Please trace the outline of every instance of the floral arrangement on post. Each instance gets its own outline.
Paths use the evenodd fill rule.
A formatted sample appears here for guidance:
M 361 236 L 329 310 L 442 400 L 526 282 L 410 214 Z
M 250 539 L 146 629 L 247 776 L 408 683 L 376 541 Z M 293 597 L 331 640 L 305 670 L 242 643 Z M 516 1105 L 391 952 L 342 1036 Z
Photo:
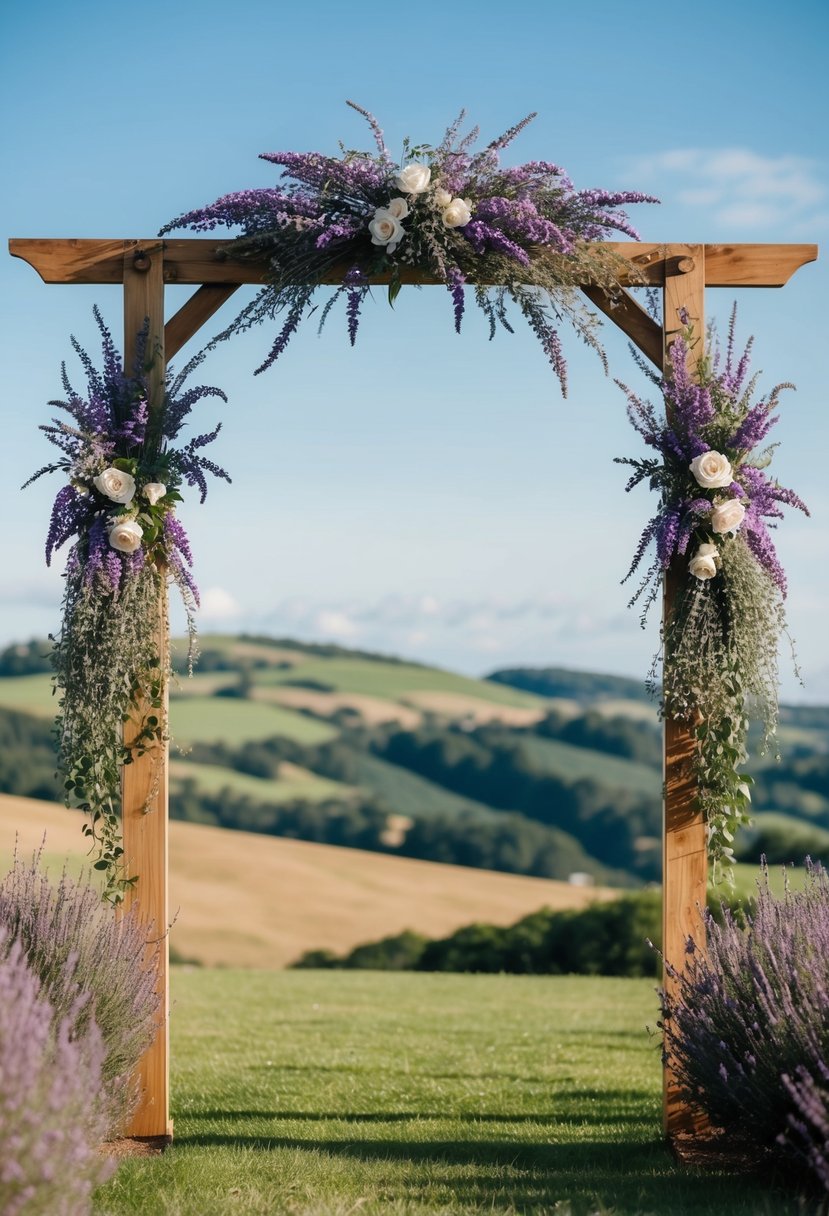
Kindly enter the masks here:
M 262 159 L 283 167 L 287 185 L 232 193 L 203 208 L 186 213 L 164 227 L 161 236 L 183 226 L 201 232 L 240 225 L 244 232 L 228 247 L 228 256 L 267 259 L 272 280 L 214 342 L 282 313 L 286 318 L 259 372 L 269 367 L 283 352 L 303 317 L 315 310 L 314 295 L 325 282 L 342 283 L 321 311 L 320 330 L 337 298 L 345 295 L 349 338 L 354 344 L 362 306 L 374 276 L 387 280 L 391 304 L 401 289 L 403 269 L 415 270 L 444 284 L 452 297 L 455 327 L 460 332 L 467 284 L 474 284 L 475 301 L 488 319 L 491 338 L 499 324 L 512 333 L 506 307 L 510 300 L 530 325 L 566 393 L 566 369 L 557 327 L 565 319 L 603 356 L 596 337 L 597 318 L 582 306 L 577 285 L 589 281 L 612 292 L 618 291 L 617 275 L 622 261 L 600 245 L 592 245 L 614 230 L 639 239 L 620 206 L 657 200 L 641 193 L 575 189 L 560 166 L 538 160 L 513 168 L 501 168 L 499 155 L 536 115 L 532 114 L 474 154 L 478 128 L 459 138 L 464 111 L 448 129 L 438 147 L 404 142 L 402 165 L 395 164 L 376 119 L 354 102 L 347 103 L 367 119 L 376 142 L 377 154 L 344 149 L 339 159 L 318 153 L 266 153 Z
M 169 577 L 178 587 L 186 610 L 190 639 L 190 664 L 195 656 L 195 613 L 200 595 L 191 573 L 192 557 L 187 534 L 175 514 L 182 482 L 197 487 L 204 502 L 208 473 L 229 480 L 227 473 L 200 452 L 217 437 L 221 425 L 178 448 L 172 447 L 195 403 L 208 395 L 227 400 L 222 390 L 207 386 L 184 389 L 184 382 L 205 355 L 197 355 L 179 375 L 167 374 L 160 409 L 150 403 L 146 334 L 141 336 L 134 375 L 125 374 L 110 335 L 97 308 L 93 312 L 103 341 L 101 372 L 73 337 L 71 342 L 86 372 L 87 390 L 83 397 L 72 388 L 63 365 L 62 382 L 68 399 L 49 403 L 70 415 L 40 428 L 61 453 L 60 459 L 39 469 L 25 486 L 47 473 L 62 472 L 69 480 L 55 497 L 46 545 L 47 566 L 56 550 L 74 537 L 66 562 L 62 625 L 53 649 L 54 682 L 61 697 L 55 733 L 67 804 L 82 807 L 89 819 L 84 828 L 95 854 L 94 867 L 106 874 L 105 897 L 117 903 L 135 879 L 123 873 L 119 815 L 121 767 L 165 737 L 164 689 L 170 672 L 162 668 L 157 645 L 162 587 Z M 139 699 L 149 707 L 128 745 L 122 740 L 122 724 L 130 720 Z
M 695 765 L 701 807 L 708 823 L 709 853 L 717 879 L 732 860 L 735 829 L 749 822 L 750 778 L 742 774 L 750 715 L 764 722 L 764 748 L 775 733 L 778 714 L 778 648 L 785 626 L 786 581 L 770 533 L 786 504 L 809 513 L 801 499 L 765 473 L 776 445 L 760 448 L 776 421 L 780 392 L 790 384 L 777 385 L 769 395 L 756 399 L 757 375 L 748 380 L 751 340 L 739 358 L 734 354 L 736 309 L 731 316 L 724 364 L 716 350 L 713 359 L 700 359 L 696 378 L 687 368 L 694 337 L 690 328 L 671 345 L 670 372 L 661 379 L 637 358 L 639 365 L 663 393 L 665 416 L 620 382 L 627 396 L 629 420 L 658 457 L 617 460 L 634 468 L 626 490 L 646 481 L 661 494 L 659 509 L 644 529 L 626 579 L 638 569 L 653 541 L 656 553 L 630 604 L 645 595 L 642 624 L 666 574 L 681 558 L 687 561 L 687 576 L 678 579 L 672 613 L 664 628 L 663 713 L 688 724 L 696 737 Z

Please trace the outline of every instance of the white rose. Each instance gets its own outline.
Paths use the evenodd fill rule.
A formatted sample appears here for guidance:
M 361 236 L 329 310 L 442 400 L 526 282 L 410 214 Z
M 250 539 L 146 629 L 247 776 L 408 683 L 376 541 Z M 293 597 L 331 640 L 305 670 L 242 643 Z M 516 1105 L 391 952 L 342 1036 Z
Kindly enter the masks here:
M 162 498 L 167 494 L 167 487 L 162 483 L 148 483 L 143 486 L 142 492 L 143 496 L 148 500 L 152 507 Z
M 409 208 L 405 198 L 398 197 L 391 200 L 385 210 L 395 219 L 400 220 L 406 218 L 409 214 Z
M 447 207 L 443 210 L 442 219 L 445 226 L 449 228 L 463 227 L 471 221 L 471 208 L 468 202 L 462 199 L 456 198 L 451 201 Z
M 711 527 L 714 532 L 721 534 L 736 531 L 743 521 L 746 512 L 742 503 L 737 498 L 732 498 L 716 505 L 711 516 Z
M 731 464 L 725 456 L 713 450 L 709 450 L 696 457 L 691 463 L 689 467 L 699 485 L 705 488 L 721 488 L 729 485 L 733 479 L 733 473 Z
M 387 247 L 388 252 L 393 252 L 397 245 L 405 234 L 400 221 L 385 208 L 378 208 L 373 218 L 367 226 L 372 235 L 372 244 Z
M 449 192 L 442 188 L 437 188 L 434 193 L 434 202 L 436 207 L 442 210 L 449 206 L 452 201 L 452 196 Z
M 689 562 L 690 573 L 700 580 L 707 580 L 716 576 L 717 570 L 717 563 L 719 556 L 719 551 L 715 545 L 708 543 L 699 545 L 696 553 Z
M 431 176 L 431 169 L 425 164 L 418 162 L 411 162 L 395 177 L 394 182 L 398 189 L 408 194 L 416 194 L 423 193 L 428 187 Z
M 135 520 L 128 520 L 114 524 L 108 535 L 109 543 L 114 549 L 128 554 L 136 551 L 140 548 L 143 535 L 143 530 Z
M 109 467 L 93 479 L 93 484 L 100 492 L 111 500 L 120 504 L 128 504 L 134 496 L 136 487 L 135 480 L 130 474 L 113 467 Z

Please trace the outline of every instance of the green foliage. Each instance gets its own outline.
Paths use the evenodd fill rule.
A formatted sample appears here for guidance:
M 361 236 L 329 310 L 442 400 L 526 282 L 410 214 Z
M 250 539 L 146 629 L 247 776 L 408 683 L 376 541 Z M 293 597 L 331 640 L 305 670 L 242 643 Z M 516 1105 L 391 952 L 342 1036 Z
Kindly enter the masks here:
M 588 672 L 574 671 L 559 667 L 541 668 L 534 667 L 497 670 L 486 677 L 488 681 L 509 686 L 549 698 L 573 699 L 586 703 L 609 698 L 648 702 L 650 698 L 641 681 L 625 677 Z
M 0 678 L 19 676 L 51 672 L 51 656 L 52 643 L 47 640 L 33 639 L 26 643 L 12 644 L 0 651 Z
M 607 902 L 597 902 L 578 912 L 545 909 L 531 914 L 508 927 L 477 923 L 460 929 L 443 939 L 430 941 L 409 931 L 359 946 L 340 959 L 328 951 L 309 951 L 293 965 L 299 968 L 319 967 L 353 969 L 535 974 L 574 974 L 640 977 L 657 975 L 658 959 L 652 946 L 661 942 L 661 894 L 654 891 L 633 894 Z

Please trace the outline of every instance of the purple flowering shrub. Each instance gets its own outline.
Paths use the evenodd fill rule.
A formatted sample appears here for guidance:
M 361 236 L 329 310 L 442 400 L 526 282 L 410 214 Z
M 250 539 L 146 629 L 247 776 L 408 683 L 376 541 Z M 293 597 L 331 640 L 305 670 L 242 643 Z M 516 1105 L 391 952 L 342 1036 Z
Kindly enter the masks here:
M 91 1211 L 92 1192 L 112 1174 L 115 1164 L 98 1151 L 106 1130 L 106 1118 L 100 1100 L 105 1049 L 101 1034 L 90 1016 L 80 1026 L 79 1007 L 83 999 L 76 995 L 74 1004 L 61 1015 L 52 1007 L 34 971 L 28 967 L 21 942 L 7 940 L 4 927 L 0 925 L 0 1210 L 4 1216 L 80 1216 Z
M 191 663 L 195 655 L 195 613 L 199 600 L 188 536 L 175 513 L 184 485 L 194 488 L 204 502 L 208 474 L 230 480 L 226 472 L 202 453 L 216 437 L 221 426 L 181 443 L 180 434 L 194 406 L 205 397 L 227 398 L 211 386 L 185 387 L 185 381 L 205 356 L 202 351 L 176 376 L 169 370 L 160 399 L 151 402 L 146 359 L 146 333 L 141 336 L 135 372 L 127 374 L 97 308 L 93 311 L 103 341 L 100 371 L 73 338 L 72 343 L 85 372 L 85 391 L 77 392 L 62 369 L 66 400 L 49 403 L 65 415 L 40 428 L 61 455 L 35 473 L 26 485 L 47 473 L 62 472 L 67 482 L 56 494 L 46 542 L 47 566 L 58 548 L 72 541 L 67 557 L 62 627 L 53 650 L 54 681 L 61 696 L 56 733 L 67 804 L 83 808 L 88 818 L 84 829 L 96 851 L 95 866 L 106 873 L 105 897 L 117 902 L 135 878 L 123 872 L 119 821 L 121 766 L 164 739 L 166 729 L 165 684 L 170 672 L 161 669 L 156 634 L 168 624 L 160 619 L 161 590 L 169 579 L 178 586 L 188 619 Z M 142 706 L 129 747 L 124 746 L 121 726 Z
M 153 948 L 134 908 L 116 918 L 113 908 L 102 901 L 97 889 L 74 881 L 64 873 L 56 886 L 40 871 L 38 855 L 27 865 L 18 857 L 0 885 L 0 929 L 7 944 L 0 957 L 13 945 L 23 953 L 53 1011 L 56 1025 L 68 1020 L 74 1037 L 82 1038 L 93 1023 L 102 1040 L 101 1081 L 94 1099 L 101 1112 L 100 1138 L 117 1136 L 133 1111 L 138 1096 L 134 1075 L 137 1062 L 153 1038 L 161 1002 L 155 988 Z
M 829 1059 L 829 876 L 821 866 L 808 864 L 804 890 L 775 897 L 769 889 L 767 870 L 763 872 L 754 906 L 742 927 L 726 907 L 721 924 L 707 913 L 707 950 L 703 952 L 689 939 L 685 971 L 673 974 L 677 984 L 674 996 L 663 995 L 663 1045 L 688 1101 L 706 1113 L 712 1124 L 786 1162 L 804 1157 L 823 1184 L 829 1186 L 829 1071 L 825 1062 Z
M 781 391 L 791 385 L 778 385 L 765 397 L 757 394 L 757 377 L 748 378 L 751 341 L 740 355 L 735 350 L 735 312 L 731 316 L 724 361 L 716 347 L 713 359 L 700 359 L 694 375 L 689 368 L 690 329 L 672 344 L 670 371 L 661 378 L 639 361 L 664 401 L 660 409 L 623 385 L 631 424 L 656 455 L 616 461 L 632 468 L 627 491 L 644 482 L 660 493 L 659 507 L 643 531 L 624 582 L 653 554 L 630 605 L 644 595 L 643 623 L 669 569 L 677 572 L 674 606 L 664 629 L 663 709 L 666 716 L 686 722 L 696 735 L 695 770 L 709 833 L 709 851 L 717 877 L 722 863 L 733 862 L 733 838 L 738 827 L 748 822 L 749 780 L 739 771 L 746 758 L 749 710 L 764 723 L 764 747 L 775 733 L 778 710 L 778 648 L 785 626 L 786 579 L 770 536 L 786 505 L 809 513 L 801 499 L 767 474 L 773 448 L 762 447 L 776 421 Z
M 509 302 L 516 306 L 538 339 L 566 395 L 566 368 L 557 329 L 564 318 L 596 349 L 595 317 L 581 309 L 575 292 L 581 282 L 590 281 L 614 291 L 619 260 L 588 246 L 616 231 L 638 239 L 622 207 L 634 203 L 658 201 L 642 193 L 575 189 L 562 167 L 540 160 L 509 168 L 501 167 L 500 154 L 536 115 L 532 114 L 477 152 L 478 127 L 460 137 L 464 112 L 450 125 L 438 146 L 404 144 L 403 165 L 395 164 L 376 119 L 359 105 L 347 103 L 369 122 L 377 152 L 342 150 L 341 157 L 291 152 L 266 153 L 260 158 L 282 168 L 282 186 L 233 192 L 202 208 L 187 212 L 161 229 L 161 234 L 183 227 L 206 233 L 220 227 L 243 229 L 228 253 L 267 261 L 272 280 L 215 342 L 283 313 L 284 320 L 260 372 L 280 357 L 302 319 L 316 310 L 313 298 L 319 286 L 342 280 L 321 313 L 320 329 L 336 299 L 345 295 L 348 332 L 353 345 L 372 276 L 388 283 L 391 303 L 403 284 L 403 271 L 420 271 L 444 284 L 451 297 L 455 327 L 460 332 L 467 285 L 474 286 L 474 300 L 485 316 L 492 337 L 499 325 L 512 332 L 506 309 Z

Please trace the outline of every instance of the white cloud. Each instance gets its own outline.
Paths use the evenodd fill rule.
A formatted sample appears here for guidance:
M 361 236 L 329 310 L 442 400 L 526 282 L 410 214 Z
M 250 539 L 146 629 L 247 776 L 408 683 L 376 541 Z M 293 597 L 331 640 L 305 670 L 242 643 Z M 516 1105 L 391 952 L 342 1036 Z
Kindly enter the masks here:
M 219 586 L 209 588 L 202 593 L 199 617 L 204 622 L 218 622 L 232 620 L 239 616 L 241 612 L 241 607 L 230 592 Z
M 352 639 L 360 632 L 359 627 L 346 612 L 334 609 L 321 609 L 315 614 L 314 623 L 315 627 L 322 636 L 344 639 Z
M 818 160 L 795 155 L 764 155 L 747 148 L 679 148 L 637 158 L 631 163 L 630 170 L 643 187 L 656 188 L 667 202 L 674 199 L 686 206 L 713 211 L 716 219 L 724 224 L 753 229 L 804 223 L 813 212 L 819 220 L 818 208 L 823 208 L 828 194 L 824 165 Z

